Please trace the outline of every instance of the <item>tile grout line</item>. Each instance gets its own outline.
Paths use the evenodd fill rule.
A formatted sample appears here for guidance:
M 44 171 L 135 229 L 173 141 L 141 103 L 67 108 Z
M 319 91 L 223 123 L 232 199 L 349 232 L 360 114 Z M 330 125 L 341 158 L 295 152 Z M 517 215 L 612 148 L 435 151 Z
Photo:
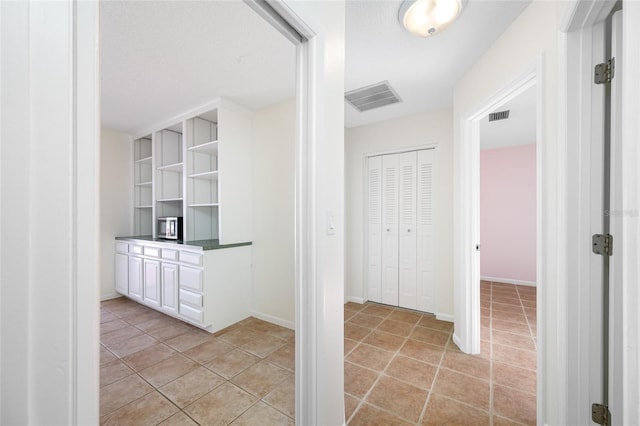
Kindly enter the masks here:
M 453 326 L 449 333 L 449 337 L 444 345 L 444 349 L 439 362 L 430 387 L 418 421 L 418 425 L 424 422 L 424 417 L 426 413 L 427 407 L 433 393 L 433 389 L 440 372 L 444 359 L 447 350 L 452 339 L 453 333 Z

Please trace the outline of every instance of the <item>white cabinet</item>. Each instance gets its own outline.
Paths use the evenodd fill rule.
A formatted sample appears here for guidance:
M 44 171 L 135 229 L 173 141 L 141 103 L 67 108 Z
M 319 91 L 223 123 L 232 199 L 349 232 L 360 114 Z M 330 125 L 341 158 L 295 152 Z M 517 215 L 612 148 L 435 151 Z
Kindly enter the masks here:
M 115 266 L 115 281 L 116 291 L 122 294 L 128 294 L 128 255 L 121 253 L 116 253 Z
M 144 259 L 143 263 L 144 267 L 144 288 L 143 295 L 144 301 L 148 304 L 159 307 L 161 303 L 161 291 L 160 262 L 156 260 Z
M 128 268 L 129 286 L 127 295 L 135 299 L 142 300 L 143 284 L 143 259 L 139 257 L 135 256 L 129 256 L 128 263 Z
M 177 264 L 162 262 L 161 267 L 162 298 L 162 309 L 167 312 L 177 314 L 178 312 L 178 287 L 179 283 L 178 276 L 178 271 L 179 267 Z
M 367 171 L 367 287 L 368 299 L 376 302 L 429 312 L 433 312 L 434 308 L 433 290 L 434 284 L 434 216 L 433 212 L 434 204 L 435 149 L 423 150 L 369 157 Z

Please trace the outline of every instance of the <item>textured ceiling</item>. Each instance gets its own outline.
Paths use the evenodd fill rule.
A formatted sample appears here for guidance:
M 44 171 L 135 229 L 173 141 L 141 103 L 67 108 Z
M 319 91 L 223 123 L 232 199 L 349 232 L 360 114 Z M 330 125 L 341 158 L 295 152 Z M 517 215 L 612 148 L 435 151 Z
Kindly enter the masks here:
M 361 113 L 345 103 L 345 120 L 347 128 L 407 115 L 452 106 L 453 85 L 464 73 L 505 30 L 530 2 L 513 0 L 501 1 L 469 0 L 457 21 L 446 31 L 431 38 L 421 38 L 410 35 L 398 21 L 398 11 L 402 2 L 398 0 L 348 0 L 346 4 L 346 55 L 345 92 L 382 81 L 387 79 L 404 102 Z
M 219 97 L 226 97 L 251 109 L 258 109 L 292 97 L 295 93 L 295 47 L 241 1 L 102 1 L 100 7 L 101 74 L 101 105 L 103 126 L 130 133 L 168 119 Z
M 486 116 L 480 123 L 480 143 L 481 149 L 491 149 L 530 144 L 536 143 L 536 87 L 535 85 L 530 88 L 505 104 L 498 108 L 494 112 L 499 111 L 510 110 L 510 114 L 508 119 L 489 122 Z

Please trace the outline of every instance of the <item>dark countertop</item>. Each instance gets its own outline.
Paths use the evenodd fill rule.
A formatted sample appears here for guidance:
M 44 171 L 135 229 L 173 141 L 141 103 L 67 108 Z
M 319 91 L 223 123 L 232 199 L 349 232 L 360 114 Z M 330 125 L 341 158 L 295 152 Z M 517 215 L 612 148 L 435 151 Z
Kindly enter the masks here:
M 187 241 L 166 240 L 158 238 L 154 238 L 151 236 L 125 236 L 121 237 L 116 237 L 116 240 L 136 240 L 156 242 L 160 243 L 182 245 L 187 246 L 191 246 L 195 248 L 200 248 L 205 251 L 210 250 L 222 249 L 243 246 L 252 245 L 252 242 L 243 242 L 228 244 L 220 244 L 218 239 Z

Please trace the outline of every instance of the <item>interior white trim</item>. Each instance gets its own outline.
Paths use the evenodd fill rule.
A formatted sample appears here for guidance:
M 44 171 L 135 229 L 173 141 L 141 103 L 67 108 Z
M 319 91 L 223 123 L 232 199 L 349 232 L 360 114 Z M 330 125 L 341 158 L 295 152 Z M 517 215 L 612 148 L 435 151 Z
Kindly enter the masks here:
M 438 313 L 435 314 L 437 320 L 445 321 L 453 323 L 454 321 L 454 316 L 450 314 Z
M 359 304 L 364 304 L 366 301 L 363 297 L 347 296 L 346 299 L 347 302 L 351 302 Z
M 494 282 L 512 284 L 516 285 L 529 286 L 536 287 L 536 282 L 523 280 L 518 280 L 506 278 L 492 277 L 485 276 L 481 276 L 480 279 L 484 281 L 490 281 Z
M 254 317 L 274 324 L 293 330 L 295 330 L 295 322 L 285 320 L 275 316 L 257 311 L 253 310 L 250 314 Z

